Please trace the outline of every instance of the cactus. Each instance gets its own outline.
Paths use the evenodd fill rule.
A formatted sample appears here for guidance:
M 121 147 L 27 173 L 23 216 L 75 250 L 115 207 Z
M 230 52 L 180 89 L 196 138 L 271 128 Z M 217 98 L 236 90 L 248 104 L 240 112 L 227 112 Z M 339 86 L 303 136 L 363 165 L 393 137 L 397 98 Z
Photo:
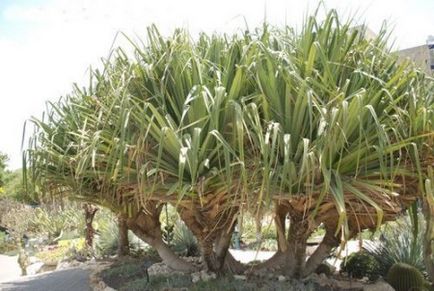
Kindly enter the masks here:
M 410 265 L 403 263 L 397 263 L 392 266 L 388 272 L 387 276 L 387 280 L 390 285 L 397 291 L 417 291 L 424 290 L 424 280 L 423 276 L 419 270 Z

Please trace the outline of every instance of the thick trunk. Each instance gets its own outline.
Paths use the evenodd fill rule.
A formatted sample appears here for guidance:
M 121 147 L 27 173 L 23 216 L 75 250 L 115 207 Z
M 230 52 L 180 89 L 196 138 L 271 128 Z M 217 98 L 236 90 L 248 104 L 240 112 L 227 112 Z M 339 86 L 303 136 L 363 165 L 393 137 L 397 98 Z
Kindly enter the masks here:
M 305 267 L 306 261 L 306 255 L 307 239 L 310 234 L 307 221 L 298 219 L 291 218 L 291 223 L 289 228 L 288 237 L 288 244 L 289 258 L 293 260 L 293 261 L 287 268 L 286 272 L 293 276 L 298 278 L 302 277 L 303 271 Z
M 85 214 L 86 233 L 85 240 L 86 246 L 91 249 L 93 248 L 93 243 L 95 231 L 93 227 L 93 220 L 95 215 L 98 210 L 98 208 L 90 204 L 84 204 L 83 207 Z
M 291 209 L 290 205 L 276 203 L 275 208 L 275 222 L 277 231 L 278 251 L 268 260 L 255 266 L 252 270 L 257 271 L 268 269 L 273 271 L 277 270 L 291 277 L 302 277 L 306 262 L 306 253 L 307 239 L 311 232 L 311 228 L 308 222 L 301 213 L 297 213 Z M 288 231 L 286 233 L 285 221 L 286 217 L 289 213 L 291 221 Z
M 286 265 L 290 262 L 288 260 L 289 256 L 289 252 L 288 251 L 284 252 L 278 250 L 272 257 L 265 261 L 256 265 L 252 268 L 252 271 L 255 272 L 263 270 L 274 270 L 272 271 L 279 270 L 283 270 L 285 265 Z
M 214 272 L 218 270 L 219 268 L 213 249 L 213 241 L 210 237 L 209 239 L 203 238 L 199 238 L 199 243 L 202 257 L 209 271 L 213 271 Z
M 235 259 L 229 251 L 228 251 L 226 255 L 224 265 L 224 270 L 232 274 L 241 274 L 245 272 L 247 270 L 247 266 L 240 262 Z
M 209 270 L 218 274 L 222 274 L 224 272 L 225 262 L 228 251 L 230 244 L 231 237 L 232 231 L 229 234 L 224 231 L 222 231 L 219 238 L 217 240 L 218 233 L 212 234 L 204 238 L 200 238 L 199 241 L 203 258 Z
M 198 240 L 203 259 L 208 269 L 209 270 L 218 274 L 222 274 L 225 270 L 225 266 L 231 264 L 234 269 L 239 267 L 236 263 L 236 261 L 229 258 L 226 263 L 226 259 L 234 226 L 235 218 L 238 212 L 238 208 L 234 207 L 227 209 L 220 210 L 218 206 L 205 211 L 199 204 L 192 202 L 189 207 L 177 208 L 181 218 Z M 225 201 L 219 201 L 215 203 L 222 203 Z
M 334 234 L 332 229 L 327 229 L 324 237 L 322 241 L 309 258 L 306 263 L 306 265 L 303 271 L 303 276 L 307 276 L 315 271 L 322 262 L 326 259 L 330 252 L 333 248 L 338 246 L 340 241 Z
M 185 273 L 196 271 L 196 268 L 191 264 L 182 259 L 173 252 L 168 245 L 164 243 L 164 241 L 160 238 L 151 238 L 145 233 L 141 230 L 137 228 L 131 228 L 134 234 L 136 235 L 145 242 L 154 248 L 158 253 L 160 257 L 167 266 L 176 271 L 187 272 Z
M 282 252 L 286 252 L 288 248 L 288 242 L 286 238 L 286 219 L 288 212 L 288 207 L 282 205 L 277 202 L 276 201 L 275 208 L 275 216 L 274 218 L 277 234 L 278 250 Z
M 119 235 L 118 248 L 117 252 L 119 257 L 126 256 L 128 256 L 130 251 L 129 247 L 128 232 L 128 228 L 126 218 L 119 214 L 118 219 L 118 227 Z
M 141 239 L 153 247 L 167 266 L 177 271 L 186 272 L 192 272 L 196 270 L 195 266 L 185 261 L 175 254 L 162 239 L 161 225 L 160 224 L 159 218 L 162 206 L 160 204 L 153 202 L 154 203 L 149 202 L 146 206 L 146 208 L 140 212 L 133 218 L 129 218 L 127 221 L 128 228 L 136 234 Z

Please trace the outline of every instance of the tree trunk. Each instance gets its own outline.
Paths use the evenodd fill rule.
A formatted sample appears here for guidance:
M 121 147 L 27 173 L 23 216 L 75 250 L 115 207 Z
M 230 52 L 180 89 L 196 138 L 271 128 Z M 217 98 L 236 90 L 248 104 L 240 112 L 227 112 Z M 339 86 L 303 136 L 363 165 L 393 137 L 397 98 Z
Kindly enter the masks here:
M 282 204 L 277 202 L 275 206 L 275 221 L 277 233 L 278 251 L 268 260 L 255 266 L 252 270 L 254 271 L 258 271 L 266 269 L 273 270 L 279 270 L 286 275 L 299 278 L 303 276 L 306 260 L 306 253 L 307 239 L 311 233 L 311 227 L 303 214 L 293 210 L 289 204 Z M 286 233 L 285 221 L 286 217 L 289 213 L 290 219 L 290 223 L 288 231 Z
M 136 234 L 141 239 L 153 247 L 158 253 L 165 264 L 174 270 L 184 272 L 192 272 L 196 270 L 195 266 L 183 260 L 172 251 L 167 244 L 165 244 L 162 238 L 161 226 L 159 218 L 161 212 L 162 206 L 155 202 L 150 202 L 146 205 L 146 209 L 141 210 L 134 218 L 129 218 L 127 221 L 128 228 Z
M 306 276 L 314 272 L 322 262 L 326 259 L 330 252 L 333 248 L 338 246 L 340 241 L 334 234 L 332 229 L 326 227 L 326 234 L 321 242 L 307 261 L 303 272 L 303 276 Z
M 118 219 L 118 227 L 119 235 L 118 248 L 117 253 L 119 257 L 126 256 L 128 256 L 130 251 L 129 246 L 128 233 L 128 229 L 127 222 L 125 217 L 119 214 Z
M 195 236 L 198 241 L 203 259 L 208 269 L 209 270 L 218 274 L 223 274 L 225 266 L 230 266 L 234 269 L 239 269 L 239 265 L 236 264 L 236 260 L 226 259 L 235 223 L 235 219 L 238 212 L 238 207 L 225 208 L 223 199 L 214 201 L 213 207 L 209 209 L 204 209 L 199 203 L 192 201 L 189 205 L 185 204 L 184 207 L 178 207 L 178 212 L 181 218 L 190 230 Z
M 98 210 L 98 208 L 90 204 L 87 203 L 83 205 L 83 207 L 85 214 L 85 219 L 86 229 L 85 242 L 87 247 L 91 249 L 93 248 L 93 243 L 95 231 L 93 227 L 93 220 L 95 215 Z
M 302 277 L 306 262 L 306 256 L 307 240 L 310 234 L 308 225 L 308 221 L 298 217 L 292 216 L 288 233 L 288 248 L 290 257 L 293 261 L 288 267 L 287 273 L 298 278 Z
M 248 267 L 242 263 L 236 260 L 229 251 L 228 251 L 225 258 L 225 263 L 224 270 L 232 274 L 242 274 L 246 271 Z

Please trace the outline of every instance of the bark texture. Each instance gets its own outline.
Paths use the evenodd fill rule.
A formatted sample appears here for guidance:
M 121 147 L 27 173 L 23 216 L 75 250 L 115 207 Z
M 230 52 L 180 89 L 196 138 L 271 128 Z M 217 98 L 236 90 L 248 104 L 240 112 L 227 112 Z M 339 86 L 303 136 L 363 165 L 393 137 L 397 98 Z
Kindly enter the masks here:
M 127 220 L 125 216 L 119 214 L 118 219 L 118 227 L 119 235 L 118 248 L 117 253 L 119 257 L 126 256 L 128 256 L 130 252 L 128 235 L 128 231 Z
M 147 203 L 146 207 L 140 211 L 133 217 L 128 219 L 127 222 L 128 228 L 136 234 L 141 239 L 153 247 L 157 252 L 166 265 L 174 270 L 184 272 L 192 272 L 197 269 L 190 263 L 182 259 L 173 252 L 167 244 L 163 241 L 162 237 L 161 226 L 159 218 L 162 208 L 162 204 L 153 201 Z
M 220 196 L 212 197 L 212 201 L 202 204 L 211 206 L 203 208 L 199 201 L 192 201 L 183 205 L 178 207 L 178 211 L 182 219 L 196 237 L 198 241 L 202 256 L 207 267 L 211 271 L 221 275 L 224 271 L 240 270 L 244 268 L 231 256 L 228 257 L 228 251 L 239 208 L 236 206 L 227 206 L 225 196 Z
M 93 242 L 95 233 L 95 229 L 93 227 L 93 220 L 95 215 L 98 210 L 98 208 L 88 203 L 87 203 L 83 205 L 84 212 L 85 214 L 86 234 L 85 240 L 86 246 L 90 248 L 91 250 L 93 247 Z

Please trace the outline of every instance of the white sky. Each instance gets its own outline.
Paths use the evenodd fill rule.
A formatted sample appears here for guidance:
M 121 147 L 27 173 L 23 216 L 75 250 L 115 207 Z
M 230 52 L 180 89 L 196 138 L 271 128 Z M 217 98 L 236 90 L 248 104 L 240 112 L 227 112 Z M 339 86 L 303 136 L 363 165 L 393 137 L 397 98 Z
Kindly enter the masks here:
M 318 0 L 305 1 L 285 0 L 176 0 L 172 1 L 166 0 L 149 1 L 143 0 L 0 0 L 0 151 L 8 154 L 10 158 L 9 166 L 13 169 L 21 167 L 21 142 L 23 123 L 31 116 L 40 116 L 44 108 L 46 100 L 56 100 L 62 95 L 69 92 L 73 82 L 84 83 L 88 77 L 86 71 L 89 66 L 98 64 L 100 58 L 106 56 L 117 31 L 121 31 L 133 36 L 143 36 L 146 26 L 155 23 L 165 35 L 177 27 L 186 27 L 194 35 L 201 31 L 233 32 L 245 28 L 245 20 L 251 29 L 263 22 L 265 14 L 268 22 L 278 25 L 300 25 L 303 16 L 309 8 L 313 9 L 317 6 Z M 394 28 L 394 36 L 400 49 L 424 44 L 428 35 L 434 33 L 434 0 L 367 0 L 324 0 L 326 8 L 336 8 L 345 15 L 357 13 L 359 22 L 365 22 L 376 33 L 386 19 Z

